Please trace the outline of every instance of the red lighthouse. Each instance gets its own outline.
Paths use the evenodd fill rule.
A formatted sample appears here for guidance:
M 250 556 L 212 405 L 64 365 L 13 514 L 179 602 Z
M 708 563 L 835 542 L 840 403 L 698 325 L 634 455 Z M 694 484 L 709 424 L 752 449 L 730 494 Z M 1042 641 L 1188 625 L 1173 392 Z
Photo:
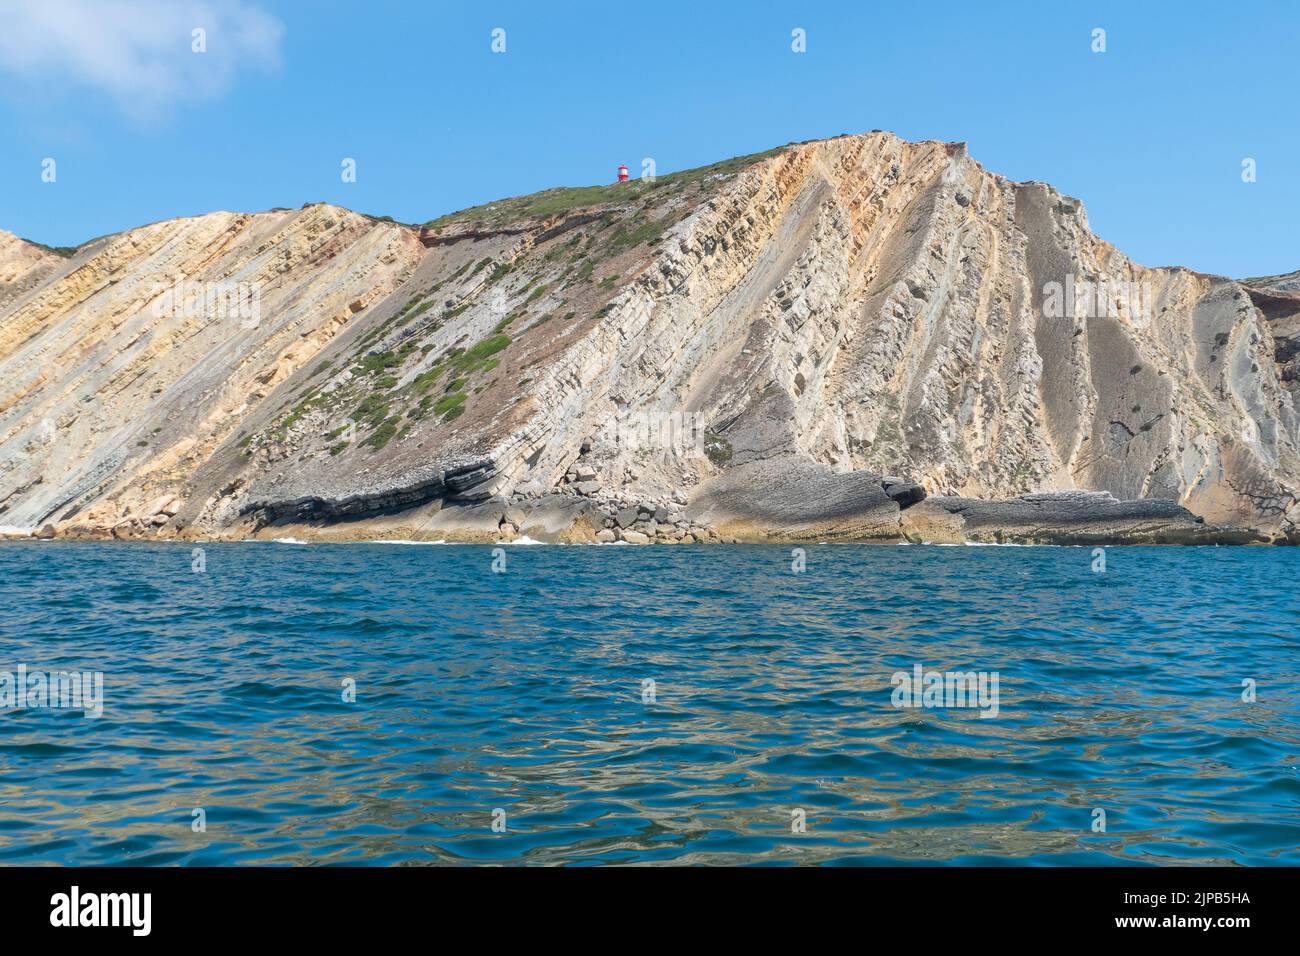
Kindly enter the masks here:
M 627 182 L 629 179 L 629 174 L 628 167 L 624 164 L 620 164 L 618 168 L 618 182 Z

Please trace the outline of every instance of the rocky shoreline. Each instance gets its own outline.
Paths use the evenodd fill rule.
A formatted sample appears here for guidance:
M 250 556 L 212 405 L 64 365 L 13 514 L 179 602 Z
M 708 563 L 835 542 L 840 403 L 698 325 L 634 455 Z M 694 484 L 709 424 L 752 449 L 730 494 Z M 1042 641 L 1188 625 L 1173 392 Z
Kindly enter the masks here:
M 784 496 L 765 499 L 765 509 L 754 509 L 752 499 L 768 490 L 754 473 L 739 476 L 744 488 L 715 486 L 693 503 L 681 491 L 655 499 L 593 498 L 570 487 L 470 502 L 439 501 L 389 514 L 347 520 L 287 517 L 252 519 L 221 534 L 202 531 L 173 523 L 181 503 L 168 495 L 109 529 L 46 526 L 32 534 L 0 533 L 2 540 L 195 541 L 292 539 L 307 542 L 349 542 L 398 540 L 485 544 L 518 542 L 656 545 L 765 543 L 852 543 L 1114 545 L 1250 545 L 1295 543 L 1248 528 L 1210 524 L 1174 502 L 1154 499 L 1120 500 L 1105 492 L 1067 491 L 988 500 L 948 496 L 929 496 L 916 484 L 891 476 L 816 473 L 793 479 L 783 470 Z

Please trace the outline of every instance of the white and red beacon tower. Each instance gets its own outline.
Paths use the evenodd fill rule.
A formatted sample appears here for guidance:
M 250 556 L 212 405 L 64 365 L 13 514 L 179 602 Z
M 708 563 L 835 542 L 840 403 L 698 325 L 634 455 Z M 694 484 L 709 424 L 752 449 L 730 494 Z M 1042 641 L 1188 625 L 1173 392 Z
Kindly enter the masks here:
M 618 182 L 627 182 L 629 179 L 629 174 L 628 167 L 624 164 L 620 164 L 618 168 Z

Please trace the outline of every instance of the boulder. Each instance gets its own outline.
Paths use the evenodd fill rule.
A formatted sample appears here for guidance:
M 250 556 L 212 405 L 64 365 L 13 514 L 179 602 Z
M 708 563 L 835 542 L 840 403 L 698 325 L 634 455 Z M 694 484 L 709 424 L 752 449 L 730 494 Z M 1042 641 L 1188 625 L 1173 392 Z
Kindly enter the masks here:
M 887 496 L 898 503 L 901 508 L 907 508 L 925 499 L 927 492 L 918 484 L 909 482 L 897 481 L 883 486 Z
M 179 509 L 179 505 L 177 496 L 170 494 L 165 494 L 156 499 L 140 513 L 147 518 L 162 513 L 169 515 L 175 514 Z M 168 511 L 167 508 L 177 505 L 174 510 Z
M 520 528 L 522 534 L 533 539 L 550 542 L 589 541 L 594 539 L 603 522 L 600 513 L 589 499 L 574 496 L 548 495 L 540 499 L 532 508 Z
M 515 489 L 515 494 L 522 498 L 530 498 L 535 497 L 543 492 L 543 488 L 540 482 L 535 479 L 529 479 L 518 485 Z

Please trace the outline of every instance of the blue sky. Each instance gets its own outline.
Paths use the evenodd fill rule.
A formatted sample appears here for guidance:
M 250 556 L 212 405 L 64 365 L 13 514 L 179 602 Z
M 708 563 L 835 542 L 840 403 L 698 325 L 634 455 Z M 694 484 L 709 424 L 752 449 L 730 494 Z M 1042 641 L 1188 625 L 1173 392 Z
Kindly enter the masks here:
M 977 161 L 1013 179 L 1042 179 L 1085 202 L 1094 231 L 1146 265 L 1178 264 L 1238 277 L 1300 270 L 1300 44 L 1300 4 L 1290 2 L 808 2 L 541 3 L 248 0 L 0 0 L 0 227 L 51 245 L 67 245 L 155 220 L 222 209 L 255 210 L 321 200 L 417 222 L 475 203 L 554 186 L 609 181 L 618 165 L 653 157 L 661 174 L 798 140 L 883 128 L 910 139 L 966 140 Z M 207 54 L 191 53 L 191 24 L 207 28 Z M 357 160 L 357 182 L 340 181 L 342 158 Z M 793 28 L 806 30 L 807 52 L 791 52 Z M 506 29 L 506 53 L 490 50 L 495 26 Z M 56 159 L 56 182 L 41 182 L 42 160 Z M 1092 30 L 1106 30 L 1106 53 L 1092 53 Z M 1257 182 L 1241 181 L 1244 158 L 1256 160 Z

